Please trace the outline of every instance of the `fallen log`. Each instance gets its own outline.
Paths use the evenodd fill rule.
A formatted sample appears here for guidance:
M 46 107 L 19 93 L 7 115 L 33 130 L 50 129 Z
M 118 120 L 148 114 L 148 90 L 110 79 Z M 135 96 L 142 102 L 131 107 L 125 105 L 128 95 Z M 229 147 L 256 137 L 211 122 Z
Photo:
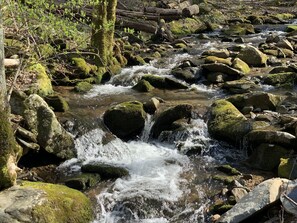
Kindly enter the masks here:
M 181 17 L 182 13 L 182 10 L 178 9 L 166 9 L 154 7 L 145 7 L 144 10 L 144 12 L 149 13 L 153 13 L 161 15 L 180 15 Z
M 183 9 L 182 11 L 182 15 L 185 17 L 191 17 L 195 15 L 199 14 L 199 6 L 195 4 L 193 5 L 192 5 Z
M 19 66 L 20 64 L 20 60 L 18 59 L 11 59 L 5 58 L 4 61 L 4 66 L 7 68 L 14 68 Z
M 130 28 L 135 30 L 136 31 L 141 31 L 149 33 L 155 33 L 158 27 L 156 23 L 156 25 L 148 23 L 148 21 L 140 21 L 142 20 L 137 21 L 127 18 L 119 16 L 117 16 L 116 25 L 122 28 Z

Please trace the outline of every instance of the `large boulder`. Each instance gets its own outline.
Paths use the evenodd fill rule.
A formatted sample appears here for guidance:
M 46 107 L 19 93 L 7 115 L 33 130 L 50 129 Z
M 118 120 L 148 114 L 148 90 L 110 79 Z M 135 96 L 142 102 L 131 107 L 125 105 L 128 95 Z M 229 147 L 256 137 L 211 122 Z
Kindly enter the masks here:
M 243 114 L 230 102 L 226 100 L 222 99 L 214 102 L 210 109 L 210 117 L 208 123 L 208 130 L 211 135 L 216 138 L 231 142 L 232 143 L 240 143 L 244 135 L 245 135 L 251 130 L 251 125 Z
M 151 131 L 151 135 L 153 138 L 157 138 L 161 133 L 162 131 L 167 130 L 172 130 L 172 124 L 176 121 L 183 118 L 191 118 L 192 105 L 186 104 L 180 104 L 182 105 L 178 105 L 163 112 L 156 118 L 155 122 L 152 127 Z
M 281 187 L 287 184 L 288 180 L 280 178 L 273 178 L 275 179 L 270 179 L 263 182 L 254 188 L 251 192 L 246 195 L 228 211 L 224 214 L 221 217 L 218 221 L 218 223 L 235 223 L 244 221 L 255 214 L 260 212 L 267 207 L 275 202 L 279 200 L 281 193 Z
M 103 119 L 105 124 L 111 132 L 120 138 L 126 140 L 135 137 L 140 134 L 144 127 L 145 123 L 146 114 L 143 108 L 143 104 L 138 101 L 130 101 L 128 102 L 124 102 L 117 105 L 113 106 L 107 110 L 104 114 Z
M 92 206 L 90 201 L 83 193 L 65 186 L 44 183 L 28 182 L 22 182 L 22 184 L 17 186 L 12 187 L 0 193 L 0 223 L 26 223 L 30 222 L 47 223 L 89 223 L 93 218 Z
M 258 89 L 261 87 L 253 82 L 253 81 L 241 79 L 240 80 L 228 81 L 223 84 L 223 88 L 224 88 L 231 92 L 232 93 L 239 94 L 252 92 L 250 91 Z
M 35 94 L 31 94 L 25 101 L 25 104 L 27 108 L 24 112 L 24 117 L 29 128 L 29 130 L 36 134 L 37 134 L 37 141 L 41 148 L 50 153 L 55 155 L 61 159 L 68 159 L 72 158 L 76 156 L 74 145 L 74 140 L 72 136 L 63 128 L 57 119 L 54 112 L 50 109 L 46 102 L 39 96 Z
M 251 66 L 259 67 L 260 66 L 265 66 L 267 61 L 268 57 L 255 47 L 248 45 L 240 51 L 237 57 L 246 63 Z

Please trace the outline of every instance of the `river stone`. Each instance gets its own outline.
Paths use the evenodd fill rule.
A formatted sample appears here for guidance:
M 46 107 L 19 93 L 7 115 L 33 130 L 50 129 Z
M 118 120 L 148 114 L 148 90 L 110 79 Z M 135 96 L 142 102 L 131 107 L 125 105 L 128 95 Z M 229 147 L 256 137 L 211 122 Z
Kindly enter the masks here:
M 233 68 L 238 70 L 245 74 L 251 73 L 250 72 L 250 68 L 247 63 L 246 63 L 240 59 L 239 58 L 235 58 L 232 63 L 232 66 Z
M 153 90 L 154 88 L 148 81 L 144 80 L 140 80 L 136 85 L 131 88 L 139 92 L 149 92 Z
M 297 178 L 297 169 L 296 158 L 281 158 L 280 161 L 280 163 L 278 167 L 278 176 L 284 178 L 291 179 L 293 180 Z
M 214 56 L 207 56 L 205 59 L 205 63 L 220 63 L 230 66 L 232 65 L 231 58 L 221 58 Z
M 176 121 L 183 118 L 191 118 L 191 114 L 193 107 L 192 105 L 186 104 L 181 104 L 162 112 L 156 119 L 153 125 L 150 133 L 153 138 L 157 138 L 161 133 L 162 131 L 167 130 L 171 130 L 172 124 Z
M 276 73 L 270 74 L 263 79 L 263 83 L 266 84 L 276 86 L 284 85 L 289 86 L 293 86 L 297 79 L 297 73 L 293 72 L 287 72 L 285 73 Z
M 260 212 L 268 206 L 279 200 L 280 196 L 280 188 L 285 185 L 289 181 L 286 179 L 278 178 L 274 178 L 265 181 L 261 183 L 245 196 L 236 204 L 228 211 L 224 214 L 221 217 L 218 221 L 218 223 L 237 223 L 246 220 L 255 214 Z
M 236 202 L 239 202 L 241 198 L 242 199 L 246 194 L 247 196 L 248 192 L 245 188 L 241 187 L 236 187 L 232 189 L 231 192 L 231 193 L 234 197 Z
M 74 148 L 74 140 L 72 136 L 63 128 L 57 119 L 54 112 L 50 109 L 46 102 L 39 96 L 36 94 L 32 94 L 25 100 L 25 104 L 27 108 L 24 113 L 24 119 L 25 119 L 30 131 L 37 135 L 37 140 L 42 149 L 46 150 L 47 152 L 55 155 L 60 158 L 65 160 L 72 158 L 76 156 L 76 152 Z
M 248 80 L 240 79 L 241 80 L 228 81 L 224 83 L 222 87 L 226 89 L 232 93 L 239 94 L 251 92 L 252 90 L 259 89 L 260 87 L 252 81 Z
M 294 48 L 290 42 L 286 39 L 281 39 L 283 40 L 278 41 L 276 44 L 277 47 L 287 49 L 293 51 L 294 51 Z
M 140 134 L 144 128 L 146 115 L 142 103 L 138 101 L 130 101 L 128 102 L 124 102 L 117 105 L 113 106 L 106 111 L 103 116 L 103 120 L 105 124 L 113 134 L 120 138 L 125 140 L 133 138 Z
M 234 104 L 237 108 L 241 109 L 244 107 L 249 106 L 253 106 L 255 110 L 256 109 L 265 110 L 270 110 L 275 111 L 277 106 L 281 103 L 282 99 L 282 97 L 270 93 L 262 92 L 254 92 L 252 93 L 232 96 L 227 99 L 227 100 Z
M 250 131 L 251 125 L 245 116 L 230 102 L 226 100 L 221 99 L 214 102 L 210 109 L 210 117 L 208 123 L 208 130 L 211 135 L 215 138 L 220 139 L 233 143 L 239 143 L 244 135 L 245 135 Z
M 187 89 L 188 87 L 188 86 L 184 84 L 177 80 L 175 80 L 171 78 L 158 76 L 159 75 L 152 75 L 148 74 L 143 76 L 142 79 L 148 81 L 153 87 L 161 89 Z
M 122 177 L 127 176 L 129 175 L 129 171 L 126 168 L 108 164 L 97 162 L 96 163 L 92 163 L 86 164 L 81 167 L 82 172 L 91 173 L 98 173 L 102 178 L 107 179 L 118 178 Z
M 187 67 L 183 68 L 174 68 L 171 72 L 172 75 L 177 78 L 186 81 L 188 83 L 192 83 L 198 80 L 199 77 L 194 69 L 190 67 Z
M 221 58 L 226 58 L 230 57 L 230 52 L 226 49 L 222 49 L 220 50 L 208 50 L 203 52 L 202 55 L 205 56 L 213 56 Z
M 156 98 L 154 97 L 149 100 L 150 101 L 145 102 L 143 106 L 144 106 L 145 113 L 146 111 L 149 114 L 154 114 L 156 112 L 160 105 L 160 101 Z
M 61 185 L 31 182 L 22 182 L 22 184 L 10 188 L 1 192 L 0 195 L 0 223 L 17 223 L 40 222 L 60 222 L 87 223 L 92 220 L 93 216 L 90 200 L 85 195 L 80 192 Z
M 227 76 L 231 78 L 229 79 L 234 79 L 232 80 L 238 79 L 243 76 L 245 75 L 240 71 L 229 66 L 221 63 L 212 63 L 210 64 L 206 64 L 202 65 L 202 68 L 207 71 L 210 72 L 219 72 L 229 75 Z
M 100 175 L 96 174 L 83 173 L 78 175 L 70 177 L 64 180 L 65 185 L 71 188 L 78 190 L 85 190 L 91 187 L 93 187 L 101 180 Z
M 274 144 L 282 146 L 287 149 L 294 149 L 296 137 L 293 135 L 289 133 L 280 131 L 272 130 L 253 130 L 246 135 L 246 143 L 254 148 L 258 145 L 262 143 Z
M 228 81 L 228 76 L 226 74 L 219 72 L 213 72 L 206 74 L 206 76 L 207 81 L 209 81 L 211 83 L 222 83 L 226 81 L 227 79 Z
M 268 171 L 272 171 L 279 166 L 280 162 L 280 159 L 289 155 L 290 151 L 280 146 L 272 144 L 262 143 L 260 145 L 253 149 L 252 155 L 249 158 L 247 162 L 248 162 L 249 166 L 259 169 Z
M 249 65 L 252 66 L 258 67 L 259 66 L 265 66 L 268 58 L 267 55 L 263 54 L 261 51 L 254 47 L 249 45 L 248 45 L 240 51 L 237 57 Z

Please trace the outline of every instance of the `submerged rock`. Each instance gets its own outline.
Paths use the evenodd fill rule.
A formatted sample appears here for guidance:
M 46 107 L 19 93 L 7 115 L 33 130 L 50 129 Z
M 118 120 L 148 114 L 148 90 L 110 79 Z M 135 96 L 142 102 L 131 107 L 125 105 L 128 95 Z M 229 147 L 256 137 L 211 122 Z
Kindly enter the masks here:
M 181 104 L 167 110 L 161 113 L 156 119 L 154 125 L 153 125 L 151 130 L 151 134 L 153 138 L 157 138 L 161 133 L 163 131 L 172 129 L 172 124 L 176 121 L 183 118 L 191 118 L 192 105 L 186 104 Z
M 39 96 L 35 94 L 28 97 L 25 101 L 27 108 L 24 113 L 24 117 L 29 128 L 33 133 L 37 134 L 37 141 L 41 148 L 49 153 L 53 154 L 62 159 L 69 159 L 75 157 L 76 153 L 74 147 L 74 140 L 72 136 L 63 128 L 57 119 L 54 112 L 50 109 L 46 102 Z
M 130 101 L 128 102 L 124 102 L 114 106 L 110 108 L 104 113 L 103 120 L 105 124 L 113 134 L 117 136 L 122 139 L 130 139 L 135 137 L 140 134 L 144 127 L 145 123 L 146 114 L 143 107 L 142 103 L 138 101 Z
M 22 182 L 20 185 L 12 187 L 0 193 L 0 222 L 5 223 L 25 223 L 29 222 L 60 223 L 68 222 L 75 223 L 89 223 L 93 218 L 93 213 L 90 200 L 82 193 L 64 186 L 44 183 L 28 182 Z
M 264 209 L 268 206 L 279 200 L 281 193 L 281 187 L 285 185 L 289 181 L 281 178 L 273 178 L 275 179 L 270 179 L 263 182 L 257 186 L 250 192 L 246 195 L 236 204 L 228 211 L 224 214 L 221 217 L 218 221 L 220 223 L 237 223 L 246 220 L 250 217 Z
M 81 167 L 81 169 L 83 172 L 92 173 L 98 173 L 102 178 L 107 179 L 124 177 L 129 175 L 129 171 L 126 168 L 108 164 L 97 162 L 99 163 L 92 163 L 86 164 Z

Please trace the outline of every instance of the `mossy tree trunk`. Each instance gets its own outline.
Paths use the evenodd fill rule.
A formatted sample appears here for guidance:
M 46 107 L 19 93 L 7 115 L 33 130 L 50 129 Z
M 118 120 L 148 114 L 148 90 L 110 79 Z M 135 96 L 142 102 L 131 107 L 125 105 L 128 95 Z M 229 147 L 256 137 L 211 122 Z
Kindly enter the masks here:
M 116 10 L 117 0 L 99 0 L 96 4 L 95 2 L 93 17 L 93 30 L 92 34 L 91 43 L 94 48 L 98 50 L 98 54 L 99 56 L 96 60 L 97 66 L 101 67 L 105 67 L 109 65 L 112 59 L 113 53 L 114 35 L 114 31 L 116 16 Z
M 0 19 L 0 190 L 11 186 L 15 183 L 16 179 L 16 172 L 17 168 L 16 163 L 16 155 L 19 149 L 19 147 L 16 142 L 14 136 L 11 124 L 9 120 L 9 106 L 7 101 L 6 82 L 4 67 L 4 50 L 3 41 L 4 37 L 2 24 L 1 17 Z

